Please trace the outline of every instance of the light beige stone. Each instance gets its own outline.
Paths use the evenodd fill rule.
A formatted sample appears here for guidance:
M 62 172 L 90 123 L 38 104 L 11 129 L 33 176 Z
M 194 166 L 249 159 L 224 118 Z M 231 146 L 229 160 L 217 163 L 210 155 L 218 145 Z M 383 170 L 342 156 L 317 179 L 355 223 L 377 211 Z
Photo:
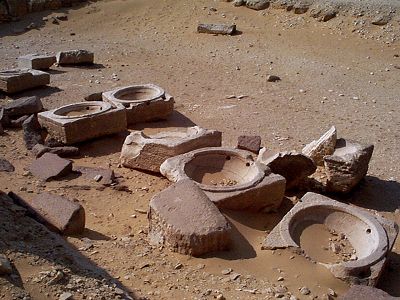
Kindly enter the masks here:
M 50 83 L 50 74 L 42 71 L 29 69 L 11 69 L 13 70 L 0 71 L 0 90 L 10 94 L 19 92 L 37 87 L 46 85 Z
M 322 166 L 324 162 L 323 161 L 324 156 L 331 155 L 334 151 L 336 143 L 337 137 L 337 129 L 333 126 L 317 140 L 315 140 L 310 143 L 303 148 L 302 153 L 307 156 L 314 160 L 317 165 Z
M 122 165 L 129 168 L 146 170 L 153 172 L 159 172 L 161 164 L 167 159 L 197 149 L 207 147 L 216 147 L 221 146 L 222 138 L 222 133 L 214 130 L 208 130 L 196 126 L 187 128 L 185 131 L 170 131 L 162 132 L 158 134 L 149 136 L 140 131 L 134 131 L 127 137 L 122 148 L 120 160 Z

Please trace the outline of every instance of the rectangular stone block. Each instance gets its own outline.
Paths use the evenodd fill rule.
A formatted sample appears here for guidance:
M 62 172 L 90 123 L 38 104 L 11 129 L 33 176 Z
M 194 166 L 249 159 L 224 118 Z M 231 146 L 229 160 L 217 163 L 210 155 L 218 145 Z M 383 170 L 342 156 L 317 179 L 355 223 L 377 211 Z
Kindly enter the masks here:
M 93 64 L 94 60 L 94 53 L 86 50 L 67 50 L 69 51 L 64 51 L 58 52 L 56 57 L 57 59 L 57 63 L 60 65 L 64 65 L 85 64 Z
M 69 145 L 95 138 L 120 132 L 126 130 L 127 126 L 125 108 L 120 105 L 111 106 L 110 108 L 94 114 L 79 115 L 73 116 L 63 115 L 60 111 L 71 108 L 75 105 L 79 105 L 83 106 L 83 102 L 52 110 L 43 112 L 38 114 L 38 120 L 42 127 L 46 128 L 50 136 L 60 142 Z M 96 105 L 101 106 L 106 104 L 103 102 L 85 102 L 86 105 Z
M 227 35 L 231 35 L 235 33 L 236 31 L 236 25 L 215 24 L 198 24 L 197 30 L 199 33 L 218 34 Z
M 56 62 L 56 58 L 54 55 L 36 54 L 27 54 L 29 55 L 22 56 L 18 58 L 18 64 L 19 68 L 24 69 L 29 69 L 44 70 L 48 69 Z
M 0 89 L 7 93 L 15 93 L 30 89 L 37 87 L 46 85 L 50 83 L 50 74 L 42 71 L 37 70 L 25 69 L 11 69 L 13 70 L 0 71 Z

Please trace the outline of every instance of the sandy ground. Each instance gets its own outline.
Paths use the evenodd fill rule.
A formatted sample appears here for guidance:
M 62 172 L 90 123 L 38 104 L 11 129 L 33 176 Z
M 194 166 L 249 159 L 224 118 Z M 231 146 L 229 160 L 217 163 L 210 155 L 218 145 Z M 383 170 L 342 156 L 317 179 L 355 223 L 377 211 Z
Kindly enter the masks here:
M 318 137 L 332 125 L 337 125 L 339 136 L 376 145 L 368 176 L 354 193 L 340 199 L 362 207 L 379 211 L 388 218 L 400 222 L 399 208 L 400 190 L 399 145 L 400 45 L 393 37 L 398 27 L 360 27 L 352 17 L 338 17 L 326 23 L 321 23 L 305 15 L 296 15 L 278 10 L 258 12 L 244 8 L 235 8 L 229 3 L 206 0 L 202 1 L 110 0 L 67 10 L 68 20 L 57 25 L 40 21 L 48 12 L 33 14 L 22 21 L 0 25 L 0 67 L 5 69 L 15 66 L 17 57 L 27 53 L 81 48 L 94 51 L 97 65 L 92 68 L 53 67 L 50 87 L 26 92 L 19 95 L 39 95 L 47 109 L 82 100 L 88 94 L 134 83 L 155 83 L 165 88 L 176 99 L 176 111 L 168 122 L 140 124 L 132 128 L 155 132 L 161 128 L 197 125 L 223 131 L 223 145 L 235 146 L 238 134 L 261 135 L 264 147 L 274 150 L 300 150 L 305 144 Z M 349 288 L 346 284 L 336 279 L 323 268 L 284 251 L 260 251 L 260 245 L 266 234 L 291 207 L 293 198 L 288 198 L 278 213 L 268 214 L 226 213 L 237 229 L 233 251 L 200 258 L 191 258 L 149 246 L 146 239 L 147 217 L 134 209 L 146 210 L 152 196 L 170 184 L 160 177 L 118 167 L 119 154 L 125 133 L 81 144 L 81 157 L 74 159 L 74 164 L 113 168 L 130 191 L 124 192 L 109 188 L 102 189 L 94 183 L 72 177 L 44 184 L 23 174 L 34 158 L 24 147 L 20 130 L 8 130 L 6 135 L 0 137 L 0 154 L 16 165 L 15 173 L 0 173 L 0 190 L 13 191 L 28 200 L 41 191 L 48 191 L 79 200 L 86 210 L 87 226 L 84 236 L 67 238 L 67 242 L 135 295 L 156 299 L 211 299 L 222 293 L 227 299 L 267 299 L 277 293 L 292 294 L 300 299 L 321 298 L 331 287 L 339 296 Z M 70 290 L 65 283 L 58 283 L 53 291 L 44 283 L 32 284 L 31 279 L 53 262 L 50 258 L 35 268 L 27 268 L 36 257 L 27 250 L 22 259 L 9 249 L 2 249 L 13 261 L 22 279 L 22 287 L 35 299 L 57 299 L 61 291 Z M 379 287 L 396 296 L 400 296 L 400 243 L 396 242 L 392 256 L 392 262 Z M 197 22 L 236 23 L 241 34 L 233 36 L 216 36 L 196 33 Z M 9 299 L 14 284 L 2 279 L 0 288 L 3 299 Z M 34 20 L 39 29 L 21 33 L 21 29 Z M 276 83 L 265 82 L 268 74 L 279 75 L 283 80 Z M 300 295 L 299 288 L 305 286 L 311 290 L 311 296 Z M 76 299 L 83 299 L 86 290 L 73 290 Z M 228 95 L 247 95 L 241 99 L 226 99 Z M 234 269 L 230 275 L 223 275 L 221 271 L 228 268 Z M 0 104 L 6 103 L 10 99 L 2 94 Z M 232 273 L 240 274 L 239 278 L 229 277 Z

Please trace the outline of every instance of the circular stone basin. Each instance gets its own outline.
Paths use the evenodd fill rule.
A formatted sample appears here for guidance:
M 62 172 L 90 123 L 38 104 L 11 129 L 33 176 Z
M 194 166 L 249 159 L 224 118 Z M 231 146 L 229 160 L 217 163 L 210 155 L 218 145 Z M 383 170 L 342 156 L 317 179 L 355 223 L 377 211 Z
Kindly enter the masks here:
M 151 84 L 145 84 L 143 85 L 134 85 L 122 88 L 113 93 L 114 100 L 123 103 L 135 103 L 152 101 L 164 96 L 165 93 L 163 89 L 155 85 Z
M 312 204 L 308 206 L 307 204 L 299 209 L 292 211 L 290 219 L 282 223 L 280 228 L 283 239 L 290 244 L 300 247 L 314 260 L 324 265 L 340 265 L 341 268 L 350 269 L 359 269 L 373 264 L 378 261 L 385 255 L 388 248 L 388 242 L 386 233 L 382 226 L 376 219 L 365 214 L 361 211 L 353 208 L 340 205 L 322 204 L 314 205 Z M 350 249 L 354 249 L 356 257 L 352 260 L 330 261 L 327 255 L 321 254 L 321 251 L 332 251 L 332 249 L 320 250 L 324 245 L 321 240 L 328 237 L 326 231 L 333 233 L 335 235 L 345 237 L 345 244 L 347 243 Z
M 183 169 L 185 175 L 199 184 L 200 188 L 207 191 L 220 192 L 224 192 L 240 190 L 252 187 L 261 181 L 265 175 L 265 171 L 261 165 L 246 156 L 242 151 L 214 148 L 204 149 L 193 151 L 191 157 L 185 161 Z
M 97 101 L 91 102 L 84 102 L 72 104 L 60 107 L 61 108 L 56 109 L 53 113 L 56 118 L 69 119 L 86 117 L 96 115 L 102 113 L 111 109 L 111 104 L 105 102 Z

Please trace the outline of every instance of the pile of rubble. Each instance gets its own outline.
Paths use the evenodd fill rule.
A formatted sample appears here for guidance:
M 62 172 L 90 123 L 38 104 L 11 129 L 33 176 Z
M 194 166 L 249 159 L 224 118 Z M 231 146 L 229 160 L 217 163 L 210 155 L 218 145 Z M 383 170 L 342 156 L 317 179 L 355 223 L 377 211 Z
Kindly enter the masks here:
M 222 132 L 194 126 L 181 130 L 161 132 L 155 135 L 147 135 L 142 131 L 132 131 L 121 146 L 120 164 L 125 167 L 163 175 L 174 184 L 153 197 L 149 204 L 148 220 L 149 226 L 148 238 L 151 244 L 166 247 L 173 251 L 194 256 L 199 256 L 210 252 L 228 250 L 231 246 L 232 226 L 223 213 L 225 209 L 244 211 L 266 212 L 279 210 L 287 190 L 301 190 L 309 192 L 293 208 L 267 237 L 262 249 L 290 248 L 301 249 L 293 235 L 307 220 L 323 224 L 331 230 L 344 235 L 356 254 L 356 259 L 345 259 L 334 264 L 323 264 L 337 277 L 353 283 L 376 284 L 398 232 L 397 225 L 377 216 L 312 192 L 335 193 L 350 193 L 366 175 L 373 150 L 373 145 L 364 145 L 357 142 L 337 137 L 337 131 L 334 126 L 318 139 L 305 146 L 301 153 L 294 151 L 274 152 L 262 147 L 261 136 L 240 136 L 236 147 L 222 147 Z M 160 87 L 153 84 L 133 85 L 102 93 L 101 99 L 71 104 L 45 112 L 41 101 L 36 97 L 18 99 L 1 108 L 0 123 L 4 128 L 22 127 L 26 146 L 36 158 L 30 166 L 30 173 L 42 181 L 57 180 L 64 178 L 73 172 L 108 186 L 117 185 L 112 170 L 74 166 L 72 161 L 62 157 L 80 155 L 77 143 L 127 130 L 130 124 L 166 119 L 172 113 L 175 99 Z M 33 200 L 25 200 L 10 191 L 9 196 L 15 203 L 27 209 L 34 218 L 52 230 L 67 235 L 81 233 L 85 226 L 85 212 L 82 205 L 64 197 L 46 193 L 37 195 Z M 19 59 L 20 67 L 29 69 L 10 70 L 0 73 L 0 89 L 9 94 L 47 84 L 50 78 L 49 74 L 35 69 L 46 69 L 55 64 L 92 64 L 94 59 L 94 54 L 83 49 L 57 53 L 57 57 L 45 55 L 27 55 Z M 0 160 L 0 171 L 13 172 L 12 163 Z

